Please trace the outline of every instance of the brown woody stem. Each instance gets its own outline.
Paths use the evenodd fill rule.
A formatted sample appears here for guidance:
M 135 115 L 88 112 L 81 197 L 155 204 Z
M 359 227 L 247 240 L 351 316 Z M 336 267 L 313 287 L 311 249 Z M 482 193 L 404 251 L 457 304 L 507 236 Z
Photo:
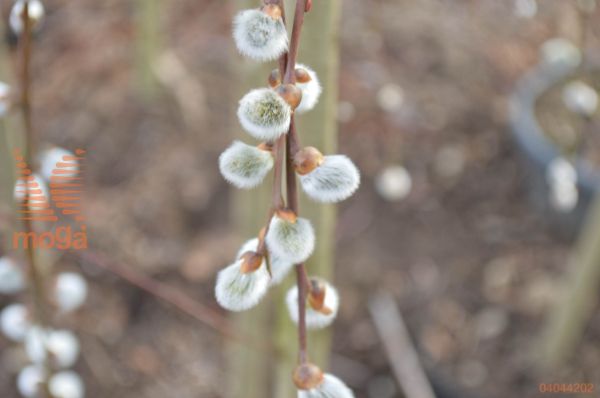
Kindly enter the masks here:
M 306 302 L 308 285 L 306 282 L 308 279 L 305 264 L 301 263 L 296 265 L 296 272 L 298 292 L 298 329 L 299 351 L 299 360 L 300 364 L 306 364 L 308 361 L 306 319 Z M 296 177 L 293 165 L 293 156 L 299 147 L 295 123 L 295 116 L 292 115 L 289 131 L 286 135 L 286 180 L 288 207 L 297 214 L 299 214 L 299 209 L 297 183 Z M 284 79 L 285 84 L 295 84 L 295 67 L 299 46 L 300 35 L 303 23 L 306 6 L 306 0 L 297 0 L 288 56 L 286 71 Z
M 276 141 L 274 149 L 275 157 L 274 180 L 272 203 L 265 231 L 268 232 L 270 221 L 275 211 L 285 205 L 281 194 L 284 159 L 283 155 L 285 152 L 286 178 L 286 187 L 287 207 L 297 215 L 299 211 L 297 183 L 293 163 L 293 155 L 300 149 L 295 124 L 295 116 L 292 114 L 288 133 L 282 136 Z M 297 0 L 290 42 L 289 52 L 280 57 L 279 62 L 280 75 L 284 77 L 283 84 L 295 84 L 295 66 L 298 53 L 300 36 L 306 10 L 306 0 Z M 306 319 L 306 301 L 309 284 L 305 265 L 301 263 L 296 265 L 299 311 L 298 333 L 299 345 L 299 362 L 303 364 L 308 362 Z M 282 10 L 282 17 L 285 24 L 285 8 L 282 0 L 265 0 L 263 4 L 278 4 Z M 259 244 L 257 251 L 263 255 L 266 251 L 265 243 L 263 239 Z

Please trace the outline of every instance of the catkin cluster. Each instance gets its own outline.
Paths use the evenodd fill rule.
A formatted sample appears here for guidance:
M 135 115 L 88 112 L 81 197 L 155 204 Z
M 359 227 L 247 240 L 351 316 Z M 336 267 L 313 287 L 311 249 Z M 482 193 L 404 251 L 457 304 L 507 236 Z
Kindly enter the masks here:
M 234 16 L 233 37 L 240 53 L 257 61 L 270 61 L 278 59 L 288 68 L 275 69 L 267 78 L 268 86 L 252 90 L 240 100 L 237 114 L 241 126 L 250 137 L 260 141 L 254 144 L 236 141 L 222 153 L 219 159 L 219 168 L 224 178 L 237 188 L 250 189 L 260 185 L 274 168 L 274 191 L 281 182 L 277 177 L 286 163 L 280 146 L 290 140 L 290 125 L 295 115 L 307 112 L 316 107 L 322 89 L 315 71 L 304 64 L 289 65 L 287 54 L 290 44 L 282 15 L 281 5 L 270 1 L 258 9 L 245 10 Z M 218 273 L 214 294 L 220 305 L 229 311 L 244 311 L 257 305 L 273 286 L 283 281 L 295 266 L 301 266 L 312 254 L 316 245 L 314 229 L 310 221 L 301 217 L 276 198 L 269 211 L 269 220 L 257 236 L 243 244 L 232 263 Z M 350 197 L 358 188 L 360 181 L 359 171 L 350 159 L 343 155 L 324 155 L 317 148 L 288 145 L 287 157 L 304 192 L 312 200 L 324 203 L 335 203 Z M 339 306 L 339 294 L 331 283 L 318 277 L 311 277 L 298 281 L 298 285 L 287 293 L 286 302 L 291 320 L 303 327 L 314 329 L 324 328 L 334 322 Z M 299 398 L 352 398 L 354 393 L 333 375 L 325 374 L 315 365 L 308 362 L 304 355 L 300 355 L 300 362 L 293 375 Z M 300 300 L 304 301 L 305 314 L 299 312 Z
M 76 335 L 70 330 L 55 328 L 41 318 L 33 308 L 19 302 L 27 288 L 32 289 L 38 288 L 25 271 L 22 263 L 12 256 L 0 256 L 0 296 L 11 296 L 17 299 L 0 310 L 0 331 L 8 340 L 20 345 L 25 353 L 28 362 L 20 371 L 17 377 L 17 388 L 21 396 L 28 398 L 50 395 L 54 398 L 85 398 L 85 388 L 81 377 L 71 369 L 77 362 L 80 352 L 80 344 Z M 64 157 L 75 158 L 74 154 L 64 148 L 50 147 L 37 154 L 30 154 L 34 162 L 39 164 L 39 170 L 28 171 L 27 177 L 19 177 L 14 188 L 14 197 L 17 207 L 32 212 L 46 208 L 49 204 L 49 188 L 53 171 L 58 163 L 63 162 Z M 56 272 L 52 277 L 42 281 L 45 295 L 41 300 L 49 305 L 43 310 L 51 310 L 62 318 L 71 315 L 84 304 L 88 291 L 87 283 L 81 274 L 74 272 Z M 45 14 L 44 6 L 40 0 L 16 0 L 13 4 L 9 18 L 8 24 L 13 34 L 21 40 L 40 28 Z M 16 107 L 15 98 L 8 84 L 0 83 L 0 118 Z M 69 171 L 76 175 L 79 164 L 65 171 L 61 176 L 70 176 Z M 42 294 L 32 290 L 33 294 Z

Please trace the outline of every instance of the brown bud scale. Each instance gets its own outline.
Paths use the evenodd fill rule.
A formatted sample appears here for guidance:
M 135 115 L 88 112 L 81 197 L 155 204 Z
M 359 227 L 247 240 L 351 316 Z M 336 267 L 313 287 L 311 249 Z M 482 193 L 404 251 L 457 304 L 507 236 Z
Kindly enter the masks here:
M 308 303 L 312 309 L 325 315 L 330 315 L 333 311 L 329 307 L 325 306 L 326 286 L 324 282 L 314 278 L 310 279 L 310 288 L 308 294 Z
M 241 256 L 242 262 L 240 270 L 244 274 L 253 272 L 260 268 L 263 262 L 263 256 L 258 253 L 252 251 L 248 251 Z
M 296 153 L 293 160 L 294 167 L 296 172 L 301 175 L 305 175 L 311 172 L 323 163 L 324 158 L 321 152 L 317 149 L 313 147 L 305 147 Z
M 268 5 L 264 5 L 261 9 L 264 13 L 270 16 L 271 18 L 276 19 L 280 19 L 282 16 L 282 11 L 280 6 L 276 4 L 266 4 Z
M 283 208 L 281 209 L 277 209 L 276 212 L 277 217 L 278 217 L 288 222 L 292 223 L 296 223 L 297 219 L 297 214 L 292 210 L 288 208 Z
M 293 380 L 297 388 L 301 390 L 310 390 L 315 388 L 322 384 L 324 377 L 324 375 L 320 368 L 313 364 L 307 363 L 298 366 L 294 371 L 293 376 Z
M 278 69 L 274 69 L 269 75 L 268 79 L 268 83 L 271 88 L 275 88 L 282 84 L 280 73 Z
M 293 109 L 297 108 L 300 103 L 302 99 L 302 92 L 299 88 L 292 84 L 283 84 L 278 86 L 275 90 L 291 107 Z
M 311 81 L 311 77 L 309 73 L 306 70 L 302 68 L 296 68 L 295 70 L 295 74 L 296 82 L 301 83 L 307 83 Z
M 269 142 L 264 142 L 258 145 L 257 146 L 258 149 L 269 152 L 273 152 L 273 144 Z

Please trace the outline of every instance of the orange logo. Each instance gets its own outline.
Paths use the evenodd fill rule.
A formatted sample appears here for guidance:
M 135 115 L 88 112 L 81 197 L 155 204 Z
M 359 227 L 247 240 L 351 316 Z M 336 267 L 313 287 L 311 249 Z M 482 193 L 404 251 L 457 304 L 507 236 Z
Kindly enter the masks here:
M 14 231 L 13 236 L 13 248 L 55 248 L 63 250 L 70 249 L 78 250 L 87 248 L 87 232 L 82 211 L 82 198 L 83 188 L 82 165 L 86 151 L 82 149 L 77 149 L 74 155 L 64 155 L 57 160 L 46 185 L 40 176 L 34 175 L 29 165 L 25 161 L 19 149 L 13 151 L 18 173 L 18 178 L 15 190 L 15 197 L 18 202 L 17 209 L 18 219 L 33 222 L 52 222 L 52 228 L 44 231 Z M 76 226 L 69 225 L 63 226 L 58 225 L 60 219 L 59 214 L 75 220 Z

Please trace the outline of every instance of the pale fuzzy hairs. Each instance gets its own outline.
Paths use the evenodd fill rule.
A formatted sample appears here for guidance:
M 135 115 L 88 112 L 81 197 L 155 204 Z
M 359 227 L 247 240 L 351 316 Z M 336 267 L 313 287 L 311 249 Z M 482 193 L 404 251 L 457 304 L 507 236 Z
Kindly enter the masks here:
M 3 309 L 0 313 L 0 328 L 3 334 L 12 341 L 19 342 L 23 341 L 31 325 L 28 311 L 25 305 L 18 303 L 13 303 L 3 308 Z
M 330 374 L 325 374 L 322 383 L 314 389 L 306 390 L 298 390 L 298 398 L 354 398 L 354 393 L 338 378 Z
M 291 118 L 291 107 L 286 103 L 284 99 L 271 89 L 267 88 L 253 89 L 240 100 L 237 114 L 242 127 L 251 135 L 256 139 L 265 140 L 274 140 L 288 131 Z
M 311 110 L 314 108 L 318 101 L 322 91 L 322 87 L 321 86 L 316 72 L 307 66 L 302 64 L 296 64 L 296 68 L 300 68 L 306 70 L 311 79 L 308 83 L 301 83 L 297 82 L 296 86 L 301 89 L 302 93 L 302 99 L 295 111 L 300 114 Z
M 0 257 L 0 294 L 14 294 L 23 290 L 25 286 L 25 277 L 24 272 L 21 268 L 18 263 L 8 256 Z
M 45 371 L 43 367 L 39 365 L 30 365 L 23 368 L 19 373 L 17 377 L 17 388 L 19 392 L 23 397 L 32 398 L 38 396 L 39 389 L 45 378 Z
M 85 395 L 85 389 L 84 384 L 80 376 L 75 371 L 61 371 L 51 376 L 48 382 L 48 388 L 53 397 L 62 398 L 83 398 Z
M 64 173 L 60 176 L 70 177 L 75 176 L 78 170 L 78 166 L 76 161 L 63 161 L 64 156 L 74 157 L 74 154 L 66 149 L 58 147 L 52 147 L 41 152 L 39 156 L 40 168 L 40 173 L 42 177 L 48 181 L 50 181 L 53 171 L 59 162 L 61 163 L 65 162 L 66 163 L 73 164 L 73 167 L 63 168 L 63 171 L 71 171 L 71 173 Z
M 219 272 L 215 287 L 215 295 L 218 302 L 222 307 L 228 310 L 237 312 L 246 310 L 253 307 L 258 304 L 265 295 L 269 287 L 270 277 L 264 261 L 258 269 L 249 273 L 241 273 L 242 260 L 238 259 L 236 262 L 228 266 Z
M 247 189 L 255 187 L 260 184 L 268 173 L 272 168 L 274 163 L 271 153 L 253 146 L 245 144 L 239 141 L 234 141 L 233 144 L 222 153 L 219 158 L 219 166 L 221 173 L 226 180 L 235 186 L 239 188 Z
M 237 47 L 240 53 L 253 59 L 260 61 L 270 61 L 278 58 L 288 49 L 288 41 L 287 32 L 281 18 L 275 19 L 258 9 L 251 9 L 239 12 L 235 17 L 233 23 L 233 36 Z
M 330 283 L 325 283 L 325 296 L 324 305 L 331 310 L 331 314 L 327 315 L 313 309 L 307 301 L 306 307 L 306 325 L 308 329 L 321 329 L 326 327 L 333 323 L 337 315 L 339 307 L 339 296 L 337 291 Z M 286 296 L 286 302 L 289 314 L 293 322 L 297 324 L 299 315 L 298 310 L 298 290 L 297 286 L 293 286 L 288 292 Z
M 271 273 L 271 278 L 270 285 L 276 285 L 281 283 L 293 268 L 294 264 L 288 261 L 286 261 L 279 256 L 269 251 L 269 262 Z M 246 241 L 239 251 L 237 255 L 238 260 L 244 253 L 250 251 L 256 251 L 258 247 L 259 242 L 258 238 L 256 238 Z
M 315 237 L 313 228 L 311 224 L 307 219 L 299 218 L 293 223 L 274 216 L 271 221 L 269 230 L 266 236 L 266 243 L 269 251 L 284 260 L 294 264 L 298 264 L 303 262 L 308 259 L 314 250 L 315 242 Z
M 318 202 L 333 203 L 343 200 L 351 196 L 357 189 L 360 184 L 360 174 L 357 168 L 349 158 L 343 155 L 329 155 L 324 157 L 323 163 L 308 174 L 299 176 L 303 190 L 309 197 Z
M 80 274 L 73 272 L 64 272 L 57 275 L 54 287 L 54 298 L 60 310 L 64 312 L 70 312 L 82 306 L 87 298 L 88 288 L 85 278 Z
M 32 362 L 38 364 L 42 364 L 50 357 L 53 363 L 62 368 L 68 368 L 74 365 L 79 357 L 80 349 L 80 345 L 78 340 L 74 333 L 68 330 L 50 330 L 44 329 L 38 326 L 32 326 L 29 330 L 25 338 L 25 351 Z
M 26 194 L 30 189 L 31 191 L 42 190 L 40 195 L 35 194 L 31 196 L 43 196 L 48 203 L 50 200 L 48 193 L 48 188 L 46 184 L 40 174 L 35 173 L 32 174 L 33 180 L 27 180 L 23 178 L 18 178 L 15 184 L 14 191 L 14 197 L 17 202 L 24 202 Z M 36 188 L 26 186 L 33 182 L 37 183 L 38 187 Z

